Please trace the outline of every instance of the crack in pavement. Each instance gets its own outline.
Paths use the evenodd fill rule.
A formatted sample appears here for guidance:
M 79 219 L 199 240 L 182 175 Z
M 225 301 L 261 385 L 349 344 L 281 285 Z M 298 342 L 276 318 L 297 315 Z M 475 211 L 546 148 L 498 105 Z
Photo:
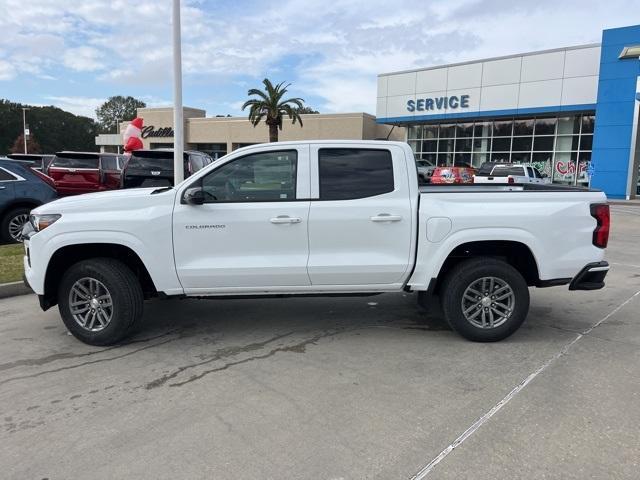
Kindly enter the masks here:
M 347 330 L 343 328 L 335 331 L 328 331 L 296 344 L 290 346 L 278 347 L 267 353 L 228 363 L 220 367 L 208 370 L 196 375 L 191 376 L 190 378 L 184 381 L 175 383 L 168 385 L 171 387 L 180 387 L 184 385 L 201 379 L 207 375 L 225 370 L 233 366 L 251 362 L 256 360 L 265 359 L 281 352 L 288 352 L 305 353 L 307 345 L 314 344 L 320 339 L 336 335 Z
M 93 360 L 81 363 L 49 370 L 46 370 L 32 374 L 13 377 L 0 381 L 0 386 L 13 381 L 38 377 L 46 374 L 59 372 L 69 370 L 99 363 L 108 362 L 116 360 L 156 347 L 181 339 L 183 335 L 178 335 L 178 337 L 172 338 L 136 349 L 117 356 Z
M 201 362 L 186 365 L 178 368 L 174 371 L 172 373 L 166 374 L 146 384 L 145 389 L 150 390 L 159 387 L 186 370 L 211 363 L 226 357 L 232 356 L 244 352 L 248 352 L 262 348 L 270 343 L 278 340 L 293 334 L 293 332 L 290 332 L 278 335 L 261 342 L 255 342 L 247 345 L 241 346 L 228 347 L 220 349 L 210 358 Z
M 159 335 L 143 339 L 129 341 L 109 347 L 84 353 L 75 353 L 71 352 L 54 354 L 39 358 L 34 358 L 18 360 L 11 362 L 0 364 L 0 371 L 3 371 L 22 366 L 39 366 L 59 360 L 77 358 L 81 358 L 98 354 L 123 347 L 131 344 L 144 343 L 173 334 L 180 331 L 180 329 L 175 329 Z

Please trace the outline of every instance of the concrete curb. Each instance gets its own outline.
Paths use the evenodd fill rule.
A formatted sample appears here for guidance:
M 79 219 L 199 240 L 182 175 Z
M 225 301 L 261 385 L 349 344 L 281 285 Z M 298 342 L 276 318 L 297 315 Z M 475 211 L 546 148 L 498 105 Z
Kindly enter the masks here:
M 21 281 L 9 283 L 4 284 L 0 284 L 0 299 L 7 298 L 15 296 L 24 295 L 34 293 Z

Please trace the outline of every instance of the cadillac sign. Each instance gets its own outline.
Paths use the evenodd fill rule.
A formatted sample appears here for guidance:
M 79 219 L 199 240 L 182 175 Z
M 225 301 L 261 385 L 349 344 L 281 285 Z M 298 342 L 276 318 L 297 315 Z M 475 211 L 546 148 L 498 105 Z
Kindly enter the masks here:
M 152 124 L 143 128 L 141 132 L 141 137 L 144 138 L 167 137 L 174 137 L 174 130 L 170 127 L 163 127 L 156 129 Z

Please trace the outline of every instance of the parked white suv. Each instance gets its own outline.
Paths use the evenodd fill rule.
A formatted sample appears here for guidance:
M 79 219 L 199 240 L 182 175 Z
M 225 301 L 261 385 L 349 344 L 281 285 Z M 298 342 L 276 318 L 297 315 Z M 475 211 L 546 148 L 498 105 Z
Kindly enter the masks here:
M 88 344 L 107 345 L 120 341 L 132 331 L 142 316 L 144 298 L 291 295 L 351 295 L 414 291 L 423 305 L 434 295 L 439 295 L 448 324 L 466 338 L 477 341 L 496 341 L 511 335 L 524 321 L 529 308 L 529 286 L 544 287 L 568 284 L 571 290 L 603 288 L 608 265 L 603 259 L 609 230 L 609 212 L 604 193 L 558 186 L 431 185 L 419 188 L 413 153 L 407 143 L 376 141 L 315 141 L 270 143 L 241 148 L 201 170 L 175 187 L 121 190 L 64 198 L 35 209 L 30 216 L 34 231 L 26 231 L 24 267 L 27 282 L 38 295 L 43 310 L 58 304 L 63 321 L 72 334 Z
M 552 183 L 548 176 L 539 172 L 536 168 L 529 165 L 501 163 L 495 164 L 490 164 L 485 168 L 484 164 L 474 176 L 474 183 L 513 184 L 523 184 L 527 183 L 540 184 Z

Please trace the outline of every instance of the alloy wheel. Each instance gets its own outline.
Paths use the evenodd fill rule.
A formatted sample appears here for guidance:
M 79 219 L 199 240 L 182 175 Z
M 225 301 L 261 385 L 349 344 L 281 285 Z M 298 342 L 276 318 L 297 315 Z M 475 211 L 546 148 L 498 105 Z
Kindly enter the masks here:
M 20 242 L 23 240 L 22 231 L 24 226 L 29 220 L 29 215 L 25 213 L 26 214 L 20 214 L 15 216 L 10 219 L 8 227 L 10 237 L 16 242 Z
M 89 277 L 85 277 L 76 281 L 71 288 L 69 295 L 69 306 L 71 314 L 78 325 L 87 331 L 96 332 L 101 331 L 109 325 L 113 316 L 113 303 L 111 295 L 109 291 L 105 285 L 97 279 Z
M 495 277 L 481 277 L 470 284 L 464 292 L 462 299 L 462 311 L 465 318 L 468 322 L 477 327 L 485 329 L 497 328 L 506 322 L 513 313 L 515 305 L 515 295 L 513 290 L 509 284 L 502 279 Z

